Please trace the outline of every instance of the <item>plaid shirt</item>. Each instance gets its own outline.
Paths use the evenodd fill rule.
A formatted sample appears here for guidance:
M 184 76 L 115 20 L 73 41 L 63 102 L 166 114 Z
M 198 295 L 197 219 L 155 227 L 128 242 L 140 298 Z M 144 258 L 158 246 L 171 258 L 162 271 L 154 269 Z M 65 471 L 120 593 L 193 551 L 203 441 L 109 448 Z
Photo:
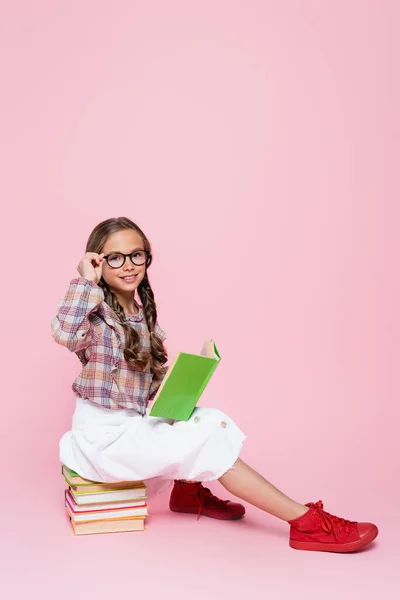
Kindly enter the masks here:
M 72 388 L 76 395 L 108 409 L 133 409 L 143 415 L 149 402 L 153 399 L 162 381 L 153 379 L 149 364 L 143 372 L 129 369 L 123 354 L 125 338 L 123 329 L 114 311 L 105 303 L 103 290 L 89 280 L 80 277 L 72 280 L 66 293 L 58 308 L 58 314 L 51 322 L 52 335 L 57 342 L 76 354 L 84 367 L 73 383 Z M 142 307 L 138 314 L 127 317 L 140 336 L 140 350 L 150 352 L 150 335 Z M 162 340 L 166 339 L 166 333 L 156 323 L 155 334 Z

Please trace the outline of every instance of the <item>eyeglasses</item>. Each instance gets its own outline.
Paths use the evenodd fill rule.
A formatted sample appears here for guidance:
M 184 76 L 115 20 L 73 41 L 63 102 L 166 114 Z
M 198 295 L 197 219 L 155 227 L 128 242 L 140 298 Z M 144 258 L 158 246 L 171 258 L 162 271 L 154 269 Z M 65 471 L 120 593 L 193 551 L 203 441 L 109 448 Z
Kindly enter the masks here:
M 145 264 L 149 259 L 151 255 L 147 251 L 143 250 L 137 250 L 130 254 L 116 253 L 112 253 L 105 256 L 104 257 L 108 265 L 112 268 L 121 268 L 125 263 L 127 257 L 129 256 L 133 264 L 137 266 L 141 266 Z

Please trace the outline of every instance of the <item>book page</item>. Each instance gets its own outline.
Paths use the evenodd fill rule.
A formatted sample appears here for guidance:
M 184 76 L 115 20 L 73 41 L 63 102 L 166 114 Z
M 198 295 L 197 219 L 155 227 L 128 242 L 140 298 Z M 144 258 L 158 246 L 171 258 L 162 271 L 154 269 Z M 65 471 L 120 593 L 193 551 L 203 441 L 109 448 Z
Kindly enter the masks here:
M 206 341 L 200 353 L 201 356 L 203 356 L 217 360 L 219 360 L 219 356 L 215 351 L 214 342 L 211 338 L 211 340 Z

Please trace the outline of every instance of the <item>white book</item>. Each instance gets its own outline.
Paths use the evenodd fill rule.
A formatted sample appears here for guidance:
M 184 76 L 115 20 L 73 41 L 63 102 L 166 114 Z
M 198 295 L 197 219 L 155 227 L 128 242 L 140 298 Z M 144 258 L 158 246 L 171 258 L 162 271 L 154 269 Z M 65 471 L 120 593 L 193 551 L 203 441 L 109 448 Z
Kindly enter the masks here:
M 145 492 L 146 492 L 145 488 L 129 489 L 124 490 L 106 491 L 94 493 L 78 493 L 72 488 L 70 488 L 70 492 L 75 502 L 80 505 L 99 503 L 104 503 L 135 500 L 142 500 L 146 498 Z
M 135 500 L 130 500 L 114 502 L 106 502 L 87 504 L 80 505 L 76 503 L 72 495 L 69 489 L 65 491 L 65 499 L 67 503 L 67 500 L 72 508 L 73 512 L 77 513 L 82 512 L 88 512 L 112 509 L 129 508 L 133 508 L 142 506 L 146 506 L 147 496 L 145 496 Z
M 67 500 L 66 504 L 66 508 L 69 515 L 75 522 L 82 522 L 101 521 L 109 519 L 119 519 L 137 517 L 146 517 L 148 513 L 148 507 L 144 506 L 136 508 L 121 508 L 114 510 L 110 510 L 90 512 L 76 513 Z

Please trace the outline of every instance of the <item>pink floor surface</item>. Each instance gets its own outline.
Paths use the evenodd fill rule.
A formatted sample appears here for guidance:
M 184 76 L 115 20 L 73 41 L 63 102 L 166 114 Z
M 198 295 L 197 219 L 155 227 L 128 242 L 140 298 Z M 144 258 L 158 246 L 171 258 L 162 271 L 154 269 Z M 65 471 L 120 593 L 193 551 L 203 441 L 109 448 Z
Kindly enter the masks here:
M 63 482 L 54 464 L 53 477 L 45 478 L 46 483 L 39 490 L 33 480 L 30 488 L 33 507 L 26 508 L 22 496 L 14 502 L 11 513 L 3 520 L 2 595 L 3 599 L 26 598 L 55 598 L 62 600 L 69 598 L 166 598 L 197 600 L 206 596 L 211 599 L 223 597 L 232 599 L 253 598 L 326 600 L 356 598 L 394 600 L 400 598 L 399 555 L 398 547 L 399 523 L 394 499 L 384 499 L 373 493 L 360 507 L 355 499 L 350 503 L 324 486 L 331 505 L 325 507 L 350 518 L 375 520 L 381 531 L 377 539 L 367 550 L 348 555 L 294 551 L 288 546 L 288 525 L 248 505 L 245 518 L 237 522 L 224 522 L 171 513 L 168 508 L 168 492 L 156 497 L 152 503 L 146 531 L 142 532 L 74 537 L 66 517 L 63 505 Z M 228 498 L 218 483 L 212 483 L 212 490 Z

